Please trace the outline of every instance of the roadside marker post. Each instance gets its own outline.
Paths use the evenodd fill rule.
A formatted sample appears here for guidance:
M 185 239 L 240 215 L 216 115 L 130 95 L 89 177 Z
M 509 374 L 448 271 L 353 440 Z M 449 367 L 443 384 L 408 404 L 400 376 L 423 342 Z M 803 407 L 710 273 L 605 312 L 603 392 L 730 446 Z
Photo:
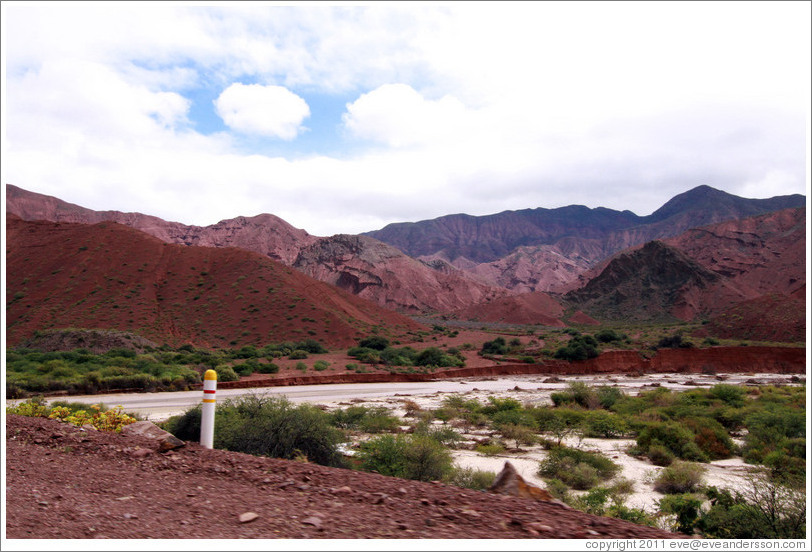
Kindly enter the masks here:
M 210 369 L 205 372 L 204 379 L 202 406 L 201 428 L 200 443 L 204 448 L 213 449 L 214 421 L 216 398 L 217 375 L 216 371 Z

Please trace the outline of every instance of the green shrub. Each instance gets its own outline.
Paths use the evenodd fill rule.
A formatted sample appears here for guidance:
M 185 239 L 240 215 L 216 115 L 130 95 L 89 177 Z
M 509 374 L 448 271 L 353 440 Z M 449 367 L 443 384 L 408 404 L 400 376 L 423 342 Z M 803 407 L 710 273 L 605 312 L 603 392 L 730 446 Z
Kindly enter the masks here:
M 361 468 L 367 471 L 373 471 L 379 474 L 423 481 L 441 480 L 449 475 L 453 468 L 451 455 L 441 444 L 427 436 L 417 435 L 382 435 L 361 444 L 357 457 L 361 463 Z
M 306 350 L 298 349 L 293 351 L 289 354 L 289 359 L 294 360 L 308 359 L 308 354 Z
M 322 360 L 318 360 L 314 362 L 314 366 L 313 366 L 316 371 L 323 371 L 329 368 L 330 364 L 329 362 Z
M 476 445 L 474 450 L 478 453 L 483 454 L 487 456 L 494 456 L 505 452 L 505 447 L 501 444 L 496 442 L 486 443 L 488 444 L 481 443 Z
M 446 426 L 438 427 L 430 423 L 430 419 L 423 419 L 413 426 L 413 434 L 426 436 L 433 439 L 442 445 L 447 447 L 454 448 L 461 442 L 465 440 L 461 434 L 452 428 Z
M 702 514 L 697 525 L 705 537 L 733 539 L 803 539 L 806 535 L 806 499 L 804 487 L 796 488 L 785 486 L 763 475 L 751 475 L 743 492 L 711 487 L 705 490 L 706 495 L 710 502 L 710 508 Z
M 604 515 L 642 525 L 656 527 L 656 518 L 643 509 L 630 507 L 616 503 L 609 506 L 605 511 Z
M 714 398 L 722 401 L 731 407 L 738 408 L 744 406 L 746 391 L 743 387 L 727 384 L 716 384 L 707 391 L 709 395 Z
M 628 431 L 628 426 L 623 418 L 615 414 L 600 410 L 595 411 L 590 411 L 586 413 L 583 424 L 585 435 L 589 437 L 610 438 L 617 438 L 626 435 Z
M 359 341 L 359 347 L 382 351 L 388 347 L 390 343 L 388 339 L 381 336 L 370 336 Z
M 258 367 L 258 372 L 264 374 L 271 374 L 278 373 L 280 369 L 279 366 L 273 363 L 261 363 Z
M 470 468 L 464 468 L 454 467 L 446 477 L 444 481 L 449 484 L 464 488 L 483 491 L 487 490 L 495 481 L 497 474 L 493 472 Z
M 712 460 L 723 459 L 731 457 L 737 449 L 724 427 L 718 421 L 705 417 L 699 417 L 697 418 L 687 418 L 682 421 L 694 434 L 694 441 L 703 454 Z
M 616 341 L 622 341 L 627 336 L 618 334 L 614 330 L 610 329 L 604 329 L 597 332 L 594 336 L 597 341 L 603 343 L 608 343 Z
M 675 422 L 652 422 L 647 424 L 638 431 L 637 444 L 640 450 L 648 451 L 653 443 L 659 444 L 667 448 L 671 453 L 680 458 L 695 457 L 697 453 L 701 456 L 701 452 L 694 442 L 694 436 L 692 432 L 684 426 Z
M 694 492 L 699 488 L 702 482 L 705 469 L 702 465 L 695 463 L 675 460 L 671 465 L 662 469 L 657 475 L 654 480 L 654 490 L 661 493 L 668 494 L 678 494 Z
M 494 339 L 495 340 L 484 342 L 480 352 L 481 355 L 503 355 L 508 352 L 508 348 L 505 339 L 501 337 L 498 337 Z
M 555 351 L 554 358 L 571 361 L 584 360 L 597 357 L 599 354 L 597 347 L 597 342 L 592 336 L 586 335 L 573 336 L 568 343 Z
M 313 405 L 307 404 L 293 405 L 284 397 L 263 397 L 252 395 L 244 395 L 237 399 L 224 401 L 216 405 L 214 447 L 243 453 L 289 459 L 304 455 L 309 461 L 328 466 L 344 466 L 344 461 L 336 446 L 344 440 L 342 432 L 331 426 L 329 416 Z M 166 430 L 183 440 L 198 441 L 200 437 L 200 424 L 201 408 L 199 404 L 181 415 L 169 419 L 165 424 Z
M 539 463 L 539 476 L 558 479 L 576 489 L 589 489 L 599 481 L 610 479 L 620 470 L 619 466 L 606 457 L 600 454 L 562 446 L 558 446 L 550 450 L 546 458 Z
M 599 404 L 603 408 L 608 410 L 612 409 L 616 402 L 624 397 L 625 395 L 621 389 L 613 386 L 598 386 L 595 390 Z
M 218 382 L 224 382 L 235 381 L 239 380 L 239 376 L 234 369 L 227 365 L 219 365 L 214 368 L 217 374 L 217 378 Z
M 645 454 L 646 454 L 653 464 L 659 466 L 668 466 L 672 464 L 675 459 L 675 455 L 666 447 L 657 441 L 654 441 L 649 447 Z
M 676 525 L 675 529 L 686 534 L 692 534 L 700 513 L 700 509 L 702 501 L 694 496 L 687 494 L 674 494 L 665 497 L 658 502 L 658 507 L 661 512 L 668 514 L 672 514 L 676 516 Z

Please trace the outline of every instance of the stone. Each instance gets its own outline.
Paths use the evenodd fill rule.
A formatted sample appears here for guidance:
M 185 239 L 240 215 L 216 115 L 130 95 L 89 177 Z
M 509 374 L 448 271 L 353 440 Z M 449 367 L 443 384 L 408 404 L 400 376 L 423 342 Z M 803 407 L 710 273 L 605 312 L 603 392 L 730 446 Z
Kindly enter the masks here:
M 246 512 L 239 515 L 239 522 L 242 523 L 246 523 L 251 522 L 257 519 L 259 516 L 257 513 L 253 512 Z
M 170 433 L 160 428 L 151 422 L 145 421 L 140 421 L 124 426 L 121 431 L 122 435 L 136 435 L 148 438 L 158 444 L 158 450 L 161 452 L 172 450 L 184 446 L 185 442 L 179 439 Z
M 130 453 L 130 455 L 134 458 L 143 458 L 151 454 L 152 454 L 153 451 L 148 449 L 140 448 L 136 448 L 135 450 Z
M 302 520 L 302 524 L 306 525 L 310 525 L 315 527 L 320 530 L 323 522 L 322 518 L 314 515 L 315 516 L 310 516 Z
M 488 491 L 493 493 L 545 501 L 552 501 L 554 498 L 549 492 L 526 482 L 518 473 L 515 468 L 510 462 L 506 461 L 502 471 L 498 475 L 493 484 L 489 487 Z

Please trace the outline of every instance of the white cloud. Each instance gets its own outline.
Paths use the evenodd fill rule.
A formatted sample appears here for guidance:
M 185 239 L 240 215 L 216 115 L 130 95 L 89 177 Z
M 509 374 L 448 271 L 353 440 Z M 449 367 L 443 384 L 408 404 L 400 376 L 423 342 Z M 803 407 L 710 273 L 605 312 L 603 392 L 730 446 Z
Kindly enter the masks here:
M 343 117 L 343 122 L 352 135 L 397 147 L 441 141 L 450 137 L 465 134 L 468 114 L 464 105 L 458 99 L 446 95 L 438 100 L 427 100 L 411 87 L 405 84 L 387 84 L 361 96 L 354 102 L 347 105 L 347 111 Z
M 310 114 L 310 110 L 306 102 L 299 96 L 282 86 L 264 86 L 256 84 L 247 85 L 236 82 L 223 91 L 214 103 L 218 114 L 229 127 L 239 132 L 280 138 L 284 140 L 292 140 L 303 130 L 302 123 Z
M 393 221 L 425 219 L 453 212 L 487 214 L 503 210 L 581 204 L 650 213 L 675 194 L 702 183 L 754 198 L 777 193 L 809 193 L 805 188 L 806 129 L 810 100 L 809 3 L 597 3 L 586 10 L 578 3 L 373 4 L 361 6 L 283 6 L 252 3 L 210 8 L 164 3 L 15 4 L 2 3 L 5 60 L 3 181 L 95 208 L 139 211 L 190 224 L 208 224 L 234 216 L 271 212 L 316 235 L 371 230 Z M 341 157 L 325 156 L 315 135 L 325 97 L 338 93 L 351 100 L 329 147 Z M 239 145 L 270 136 L 281 140 L 278 151 L 292 151 L 306 141 L 317 145 L 294 154 L 248 155 Z M 206 137 L 191 118 L 207 108 L 217 111 L 230 128 Z M 298 140 L 305 122 L 315 130 Z

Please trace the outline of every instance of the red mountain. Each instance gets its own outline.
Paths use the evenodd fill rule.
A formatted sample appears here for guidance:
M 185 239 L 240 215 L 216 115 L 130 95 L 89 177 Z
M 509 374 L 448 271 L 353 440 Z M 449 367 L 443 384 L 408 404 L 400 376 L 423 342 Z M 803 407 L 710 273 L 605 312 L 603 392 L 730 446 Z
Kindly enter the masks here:
M 314 339 L 328 346 L 346 347 L 378 326 L 393 336 L 424 328 L 409 318 L 318 281 L 255 252 L 237 248 L 189 247 L 165 243 L 140 231 L 116 223 L 80 224 L 25 221 L 9 214 L 7 221 L 7 342 L 12 346 L 31 336 L 37 330 L 73 327 L 126 330 L 161 343 L 177 344 L 190 343 L 199 346 L 231 346 Z
M 759 216 L 692 229 L 674 238 L 626 250 L 579 276 L 581 284 L 564 296 L 569 303 L 602 320 L 644 320 L 669 319 L 692 320 L 699 316 L 712 316 L 708 331 L 715 331 L 720 337 L 757 335 L 766 340 L 782 338 L 795 339 L 805 315 L 806 241 L 806 209 L 784 210 Z M 767 319 L 775 326 L 770 331 L 764 330 Z M 737 320 L 749 320 L 743 324 L 733 324 Z M 763 318 L 756 324 L 759 311 Z
M 398 310 L 413 312 L 437 311 L 446 312 L 456 310 L 471 304 L 507 295 L 506 290 L 477 283 L 456 269 L 435 270 L 423 263 L 405 255 L 398 250 L 377 240 L 365 236 L 337 235 L 329 238 L 323 238 L 308 247 L 301 250 L 293 266 L 306 274 L 382 305 Z
M 480 283 L 458 270 L 438 271 L 403 254 L 399 250 L 368 237 L 338 236 L 319 238 L 295 228 L 274 215 L 264 214 L 253 217 L 238 217 L 204 227 L 184 225 L 137 213 L 124 213 L 117 211 L 93 211 L 52 197 L 26 191 L 7 184 L 7 211 L 27 220 L 43 220 L 91 224 L 107 220 L 117 222 L 146 232 L 165 242 L 196 246 L 237 247 L 259 253 L 298 269 L 315 278 L 334 285 L 384 306 L 404 312 L 454 310 L 488 298 L 504 295 L 507 291 Z

